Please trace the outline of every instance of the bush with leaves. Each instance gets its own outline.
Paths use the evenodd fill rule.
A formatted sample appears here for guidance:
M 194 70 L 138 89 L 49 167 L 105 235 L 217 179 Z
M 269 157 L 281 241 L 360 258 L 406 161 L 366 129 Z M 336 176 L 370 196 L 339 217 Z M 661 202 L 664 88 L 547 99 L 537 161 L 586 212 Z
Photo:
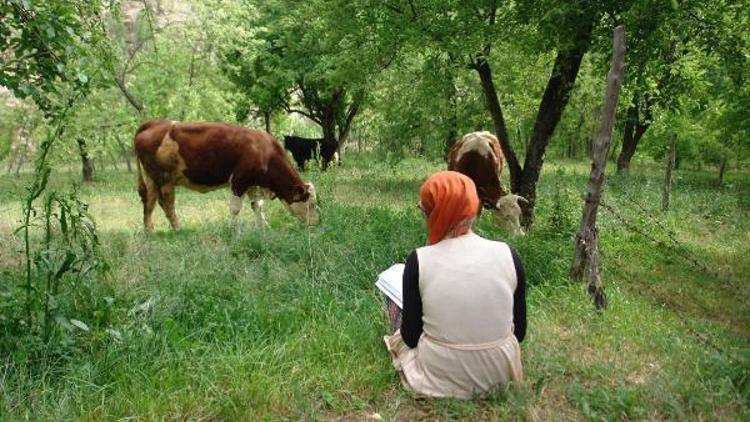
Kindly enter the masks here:
M 62 113 L 54 120 L 57 124 L 42 144 L 35 170 L 34 180 L 28 188 L 23 203 L 23 224 L 16 230 L 23 238 L 24 269 L 21 284 L 3 283 L 0 293 L 4 298 L 0 311 L 0 353 L 13 353 L 17 361 L 25 361 L 36 356 L 45 355 L 59 350 L 57 346 L 70 344 L 70 333 L 75 330 L 89 331 L 88 321 L 100 326 L 106 323 L 106 313 L 96 309 L 101 302 L 94 299 L 96 282 L 104 273 L 107 267 L 98 250 L 99 243 L 95 224 L 88 212 L 88 206 L 79 200 L 77 190 L 64 195 L 54 191 L 46 192 L 51 172 L 47 159 L 56 139 L 62 134 L 66 115 Z M 9 279 L 17 278 L 11 272 Z

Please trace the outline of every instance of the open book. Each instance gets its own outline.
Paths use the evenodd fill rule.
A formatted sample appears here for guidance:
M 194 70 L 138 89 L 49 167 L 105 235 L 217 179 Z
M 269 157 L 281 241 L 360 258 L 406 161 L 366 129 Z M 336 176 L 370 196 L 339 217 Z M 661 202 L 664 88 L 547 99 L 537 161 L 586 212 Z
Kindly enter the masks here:
M 374 285 L 380 290 L 401 308 L 403 308 L 402 277 L 405 265 L 400 263 L 399 264 L 395 264 L 386 270 L 379 274 L 378 279 Z

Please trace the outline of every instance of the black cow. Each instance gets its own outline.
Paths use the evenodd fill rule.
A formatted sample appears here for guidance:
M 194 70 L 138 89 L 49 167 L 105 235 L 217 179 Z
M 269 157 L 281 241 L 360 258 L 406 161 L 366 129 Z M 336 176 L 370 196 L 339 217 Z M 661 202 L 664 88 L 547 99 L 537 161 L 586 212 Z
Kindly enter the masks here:
M 338 161 L 338 156 L 337 152 L 338 148 L 338 142 L 334 139 L 328 140 L 324 139 L 320 139 L 321 144 L 320 149 L 320 154 L 321 154 L 323 170 L 326 170 L 329 164 L 333 161 Z
M 322 139 L 308 138 L 293 136 L 284 136 L 284 147 L 291 152 L 294 160 L 301 171 L 305 171 L 305 164 L 307 160 L 318 158 L 318 143 L 322 141 Z
M 338 143 L 336 140 L 327 140 L 323 138 L 306 138 L 295 136 L 284 136 L 284 147 L 290 151 L 299 169 L 304 171 L 306 161 L 313 159 L 321 159 L 323 170 L 326 170 L 332 161 L 338 161 L 337 155 Z M 320 155 L 317 153 L 320 148 Z

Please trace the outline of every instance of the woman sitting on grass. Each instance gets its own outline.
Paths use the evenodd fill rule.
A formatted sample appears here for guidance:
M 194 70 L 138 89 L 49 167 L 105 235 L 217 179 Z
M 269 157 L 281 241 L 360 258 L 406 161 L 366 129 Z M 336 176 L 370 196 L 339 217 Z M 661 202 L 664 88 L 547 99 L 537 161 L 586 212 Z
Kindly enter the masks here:
M 387 299 L 395 334 L 384 339 L 405 387 L 420 395 L 468 399 L 509 383 L 522 380 L 523 373 L 519 343 L 524 338 L 526 329 L 525 274 L 519 257 L 507 244 L 482 238 L 471 231 L 480 204 L 472 180 L 458 172 L 444 171 L 431 176 L 422 186 L 418 205 L 428 223 L 428 245 L 415 250 L 408 257 L 403 276 L 403 311 Z

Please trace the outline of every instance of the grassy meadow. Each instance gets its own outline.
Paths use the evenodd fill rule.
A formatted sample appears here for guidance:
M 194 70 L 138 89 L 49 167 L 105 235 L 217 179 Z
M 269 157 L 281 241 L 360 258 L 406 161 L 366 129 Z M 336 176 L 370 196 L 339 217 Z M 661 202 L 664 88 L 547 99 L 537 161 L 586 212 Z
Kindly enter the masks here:
M 258 230 L 248 202 L 240 215 L 243 226 L 239 236 L 228 225 L 227 191 L 200 194 L 179 189 L 176 209 L 185 229 L 172 233 L 160 208 L 155 211 L 156 234 L 144 236 L 134 174 L 110 171 L 98 174 L 96 182 L 81 187 L 81 197 L 89 203 L 110 269 L 97 288 L 107 320 L 105 326 L 80 316 L 93 329 L 74 331 L 64 354 L 25 366 L 15 356 L 0 356 L 0 418 L 6 420 L 302 420 L 524 419 L 533 420 L 625 419 L 750 420 L 750 175 L 730 173 L 723 187 L 716 186 L 714 173 L 683 169 L 676 172 L 671 211 L 661 213 L 662 174 L 658 168 L 634 164 L 630 178 L 610 177 L 604 201 L 619 214 L 600 209 L 603 278 L 610 305 L 605 312 L 596 314 L 582 284 L 573 284 L 567 278 L 588 170 L 586 163 L 547 163 L 540 182 L 536 226 L 525 238 L 510 239 L 484 214 L 475 230 L 488 238 L 508 240 L 523 257 L 530 285 L 528 334 L 522 346 L 526 382 L 477 401 L 415 400 L 401 388 L 381 340 L 387 329 L 380 297 L 373 285 L 377 274 L 425 242 L 425 228 L 415 204 L 420 183 L 443 163 L 411 159 L 388 165 L 368 156 L 347 156 L 344 165 L 327 172 L 309 171 L 303 177 L 316 183 L 322 212 L 321 226 L 304 228 L 275 200 L 265 203 L 271 230 Z M 19 178 L 0 176 L 0 290 L 21 282 L 21 240 L 14 231 L 20 224 L 22 194 L 30 175 Z M 75 171 L 54 173 L 52 186 L 63 190 L 80 176 Z M 695 257 L 708 271 L 690 263 L 680 253 Z M 627 229 L 620 218 L 642 231 Z

